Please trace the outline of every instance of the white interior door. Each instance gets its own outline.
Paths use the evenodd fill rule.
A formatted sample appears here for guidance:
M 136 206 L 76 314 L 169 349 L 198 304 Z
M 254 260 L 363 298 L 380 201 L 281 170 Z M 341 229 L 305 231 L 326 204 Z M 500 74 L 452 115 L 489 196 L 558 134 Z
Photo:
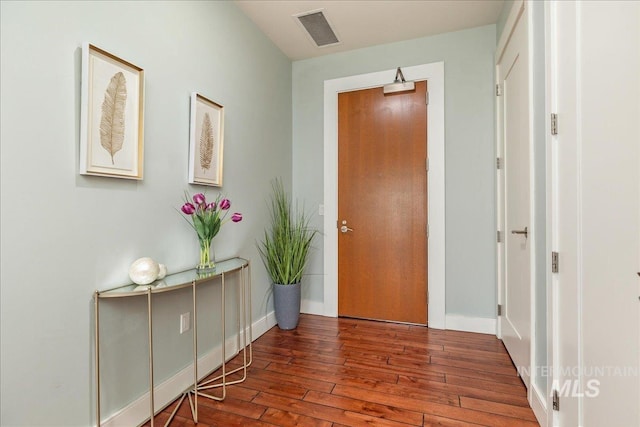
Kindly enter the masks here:
M 547 5 L 549 81 L 550 110 L 558 115 L 557 134 L 548 141 L 551 163 L 551 232 L 552 250 L 559 253 L 559 272 L 552 274 L 553 388 L 559 395 L 559 409 L 553 412 L 553 426 L 640 426 L 640 365 L 639 278 L 636 273 L 640 254 L 640 170 L 638 163 L 640 150 L 640 2 L 574 2 L 554 1 Z
M 500 56 L 497 65 L 498 82 L 502 93 L 499 100 L 501 146 L 504 163 L 503 171 L 500 175 L 502 182 L 502 210 L 504 242 L 504 250 L 502 254 L 501 295 L 502 315 L 499 319 L 502 339 L 515 365 L 522 368 L 520 372 L 525 385 L 529 387 L 530 377 L 529 372 L 531 356 L 531 258 L 532 252 L 531 189 L 530 84 L 528 41 L 528 20 L 526 8 L 522 6 L 511 36 Z

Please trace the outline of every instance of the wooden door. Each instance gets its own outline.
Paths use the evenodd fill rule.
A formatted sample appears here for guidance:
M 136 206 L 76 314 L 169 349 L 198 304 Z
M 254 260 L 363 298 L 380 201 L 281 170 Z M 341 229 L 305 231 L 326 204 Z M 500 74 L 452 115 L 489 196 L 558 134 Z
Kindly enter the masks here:
M 338 216 L 339 220 L 338 265 L 338 315 L 343 316 L 422 324 L 427 324 L 427 179 L 426 166 L 427 144 L 427 127 L 426 82 L 417 82 L 415 91 L 384 95 L 382 88 L 342 93 L 338 95 Z
M 528 42 L 527 11 L 525 6 L 517 21 L 511 37 L 497 65 L 498 78 L 502 93 L 500 99 L 502 103 L 500 120 L 503 139 L 504 170 L 501 176 L 504 195 L 502 208 L 503 212 L 505 236 L 504 243 L 504 279 L 501 290 L 503 310 L 500 326 L 504 343 L 515 365 L 521 368 L 523 382 L 529 388 L 530 378 L 529 374 L 531 339 L 531 260 L 533 231 L 531 221 L 531 184 L 530 157 L 531 149 L 529 123 L 530 116 Z

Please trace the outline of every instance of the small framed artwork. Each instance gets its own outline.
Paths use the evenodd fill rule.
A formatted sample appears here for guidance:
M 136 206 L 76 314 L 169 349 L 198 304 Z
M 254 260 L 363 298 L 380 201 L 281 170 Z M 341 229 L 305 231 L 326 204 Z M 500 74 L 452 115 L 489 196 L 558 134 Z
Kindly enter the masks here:
M 224 107 L 195 92 L 191 96 L 189 168 L 189 183 L 221 187 L 223 175 L 223 148 L 224 126 Z
M 84 43 L 83 48 L 81 101 L 80 174 L 93 175 L 142 180 L 143 176 L 144 70 L 124 60 L 89 43 Z

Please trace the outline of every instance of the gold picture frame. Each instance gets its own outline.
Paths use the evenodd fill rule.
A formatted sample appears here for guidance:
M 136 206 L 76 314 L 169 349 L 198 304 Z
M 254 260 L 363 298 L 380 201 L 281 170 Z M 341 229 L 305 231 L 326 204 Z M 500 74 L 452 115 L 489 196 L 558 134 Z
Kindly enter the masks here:
M 89 43 L 84 43 L 82 55 L 81 119 L 80 162 L 79 168 L 80 174 L 143 180 L 144 119 L 144 70 L 137 66 Z
M 207 185 L 218 187 L 222 187 L 223 171 L 224 119 L 224 107 L 194 91 L 191 95 L 189 167 L 188 183 Z

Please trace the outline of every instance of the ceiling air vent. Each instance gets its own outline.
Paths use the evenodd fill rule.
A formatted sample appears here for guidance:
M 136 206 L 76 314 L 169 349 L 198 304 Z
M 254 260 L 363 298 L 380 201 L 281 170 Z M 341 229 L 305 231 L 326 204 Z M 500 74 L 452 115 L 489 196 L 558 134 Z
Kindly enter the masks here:
M 324 47 L 341 43 L 322 10 L 318 10 L 314 11 L 308 12 L 294 16 L 303 27 L 311 38 L 317 47 Z

